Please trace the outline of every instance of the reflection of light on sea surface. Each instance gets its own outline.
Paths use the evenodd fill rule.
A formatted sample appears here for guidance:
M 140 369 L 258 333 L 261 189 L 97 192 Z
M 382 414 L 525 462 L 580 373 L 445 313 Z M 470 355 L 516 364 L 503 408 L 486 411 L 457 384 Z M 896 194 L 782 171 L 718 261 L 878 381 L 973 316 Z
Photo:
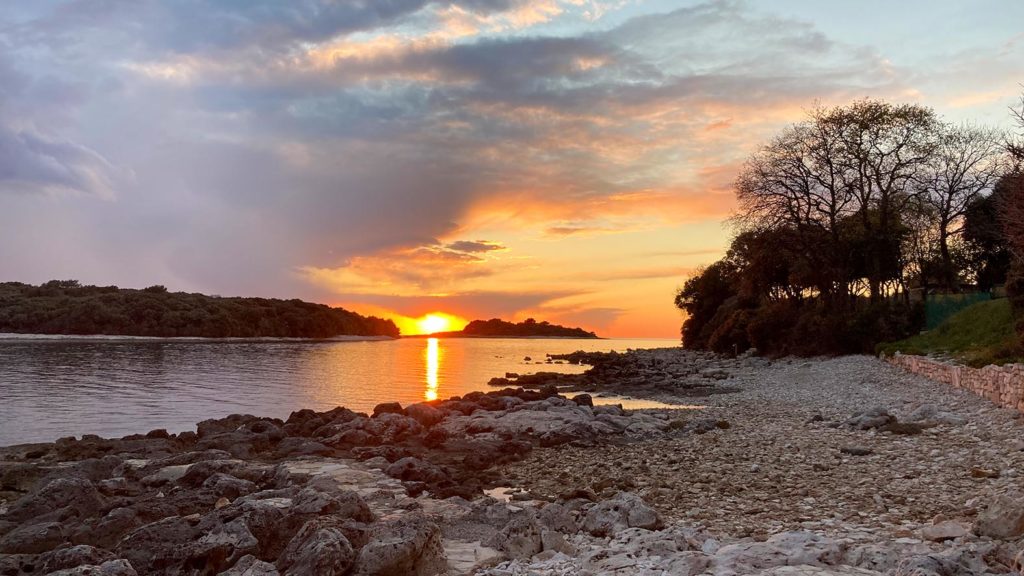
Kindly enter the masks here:
M 438 373 L 441 356 L 438 338 L 427 338 L 427 347 L 424 353 L 426 362 L 426 389 L 424 395 L 427 401 L 437 400 L 438 395 Z

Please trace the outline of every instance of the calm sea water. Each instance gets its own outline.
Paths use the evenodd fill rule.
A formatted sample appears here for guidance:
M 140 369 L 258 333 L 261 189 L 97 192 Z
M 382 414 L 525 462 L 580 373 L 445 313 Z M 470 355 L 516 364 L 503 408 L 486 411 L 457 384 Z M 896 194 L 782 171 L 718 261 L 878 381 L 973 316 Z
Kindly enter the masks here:
M 488 389 L 487 380 L 510 372 L 527 373 L 539 371 L 580 372 L 586 368 L 564 364 L 535 364 L 549 353 L 565 353 L 577 350 L 602 351 L 677 346 L 675 340 L 475 339 L 413 339 L 353 342 L 268 341 L 194 341 L 119 339 L 82 340 L 9 338 L 0 336 L 0 445 L 54 440 L 58 437 L 91 433 L 111 438 L 161 428 L 174 432 L 193 430 L 196 422 L 239 412 L 285 418 L 292 411 L 305 407 L 323 411 L 340 405 L 367 412 L 380 402 L 397 401 L 405 404 Z

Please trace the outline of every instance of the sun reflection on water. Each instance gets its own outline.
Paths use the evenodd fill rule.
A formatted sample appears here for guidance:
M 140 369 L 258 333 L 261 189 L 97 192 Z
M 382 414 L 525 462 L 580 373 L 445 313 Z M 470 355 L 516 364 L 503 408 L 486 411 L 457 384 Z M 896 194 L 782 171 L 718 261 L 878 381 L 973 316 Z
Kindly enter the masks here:
M 423 396 L 429 401 L 438 399 L 438 374 L 440 362 L 442 356 L 438 338 L 427 338 L 427 346 L 424 352 L 426 367 L 426 388 Z

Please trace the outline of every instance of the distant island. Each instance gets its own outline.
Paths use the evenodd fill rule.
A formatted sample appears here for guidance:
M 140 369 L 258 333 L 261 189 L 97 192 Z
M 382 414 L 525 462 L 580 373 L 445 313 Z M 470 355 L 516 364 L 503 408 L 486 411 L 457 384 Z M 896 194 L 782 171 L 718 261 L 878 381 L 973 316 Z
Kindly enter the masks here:
M 594 332 L 590 332 L 577 327 L 573 328 L 552 324 L 546 321 L 539 322 L 531 318 L 519 323 L 515 323 L 496 319 L 472 321 L 459 331 L 441 332 L 416 336 L 418 337 L 469 338 L 518 338 L 541 337 L 576 338 L 599 338 Z
M 54 280 L 38 286 L 16 282 L 0 283 L 0 333 L 88 335 L 110 335 L 164 337 L 256 338 L 261 337 L 298 338 L 328 338 L 340 336 L 376 336 L 399 337 L 399 330 L 391 320 L 365 316 L 340 308 L 297 300 L 212 296 L 195 293 L 171 292 L 159 285 L 141 289 L 127 289 L 114 286 L 84 286 L 74 280 Z

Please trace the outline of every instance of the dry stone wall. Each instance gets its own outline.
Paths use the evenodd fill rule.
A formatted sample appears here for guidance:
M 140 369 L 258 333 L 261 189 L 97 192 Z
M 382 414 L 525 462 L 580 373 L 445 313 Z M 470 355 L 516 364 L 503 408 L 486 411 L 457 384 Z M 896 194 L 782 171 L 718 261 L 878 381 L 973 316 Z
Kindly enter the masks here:
M 897 354 L 886 359 L 889 363 L 925 377 L 973 392 L 1001 406 L 1024 412 L 1024 364 L 1011 364 L 1000 366 L 991 365 L 980 368 L 975 368 L 943 361 L 923 356 Z

